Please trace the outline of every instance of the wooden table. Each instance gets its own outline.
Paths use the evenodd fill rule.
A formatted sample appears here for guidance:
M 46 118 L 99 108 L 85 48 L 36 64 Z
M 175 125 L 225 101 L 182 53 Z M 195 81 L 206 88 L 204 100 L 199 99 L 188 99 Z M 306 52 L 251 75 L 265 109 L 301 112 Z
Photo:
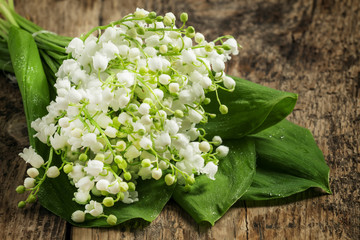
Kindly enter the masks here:
M 331 169 L 330 179 L 333 195 L 312 196 L 311 191 L 283 200 L 264 202 L 237 202 L 213 228 L 200 226 L 174 202 L 169 202 L 158 218 L 147 227 L 134 229 L 124 226 L 108 229 L 85 229 L 74 227 L 36 204 L 23 210 L 17 209 L 17 202 L 23 198 L 13 190 L 24 180 L 26 165 L 17 155 L 28 144 L 25 120 L 20 94 L 17 85 L 0 75 L 0 147 L 1 153 L 0 200 L 0 239 L 223 239 L 359 239 L 360 234 L 359 161 L 359 146 L 360 108 L 359 94 L 360 74 L 360 2 L 356 0 L 299 0 L 285 1 L 279 0 L 229 1 L 181 0 L 171 1 L 149 0 L 118 1 L 84 0 L 79 1 L 61 0 L 21 0 L 14 2 L 18 12 L 48 30 L 70 36 L 77 36 L 95 26 L 118 19 L 140 7 L 162 13 L 172 10 L 178 17 L 183 10 L 189 14 L 191 25 L 211 39 L 221 35 L 230 34 L 236 37 L 243 47 L 238 57 L 233 58 L 228 67 L 228 73 L 246 78 L 254 82 L 282 90 L 298 93 L 299 99 L 290 120 L 311 130 Z

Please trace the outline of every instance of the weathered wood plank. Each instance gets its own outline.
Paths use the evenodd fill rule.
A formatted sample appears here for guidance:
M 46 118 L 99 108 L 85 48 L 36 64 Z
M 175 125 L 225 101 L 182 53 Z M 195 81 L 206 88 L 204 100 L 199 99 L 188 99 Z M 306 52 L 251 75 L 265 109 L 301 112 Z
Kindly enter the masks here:
M 359 155 L 360 104 L 359 100 L 360 68 L 360 14 L 358 1 L 297 0 L 284 2 L 279 0 L 263 1 L 172 1 L 166 2 L 157 0 L 141 1 L 93 1 L 89 0 L 77 1 L 35 0 L 33 1 L 16 1 L 17 10 L 46 29 L 62 34 L 76 36 L 99 24 L 104 24 L 117 19 L 132 11 L 137 7 L 144 7 L 162 14 L 170 10 L 178 16 L 183 10 L 189 13 L 191 25 L 211 39 L 224 34 L 233 34 L 244 47 L 239 56 L 233 59 L 228 68 L 228 73 L 246 78 L 258 83 L 279 89 L 299 93 L 299 100 L 294 112 L 289 118 L 295 122 L 311 130 L 331 169 L 331 185 L 334 195 L 309 198 L 312 194 L 308 192 L 287 200 L 257 203 L 253 202 L 239 202 L 212 228 L 197 225 L 192 219 L 173 202 L 169 203 L 159 217 L 146 228 L 132 229 L 122 226 L 111 229 L 94 229 L 71 228 L 71 236 L 75 239 L 104 239 L 108 238 L 139 239 L 294 239 L 357 239 L 360 234 Z M 1 101 L 0 110 L 1 142 L 0 146 L 2 154 L 1 167 L 1 192 L 6 193 L 1 196 L 0 229 L 4 229 L 2 238 L 64 238 L 66 226 L 64 222 L 36 205 L 24 211 L 16 209 L 16 204 L 21 198 L 12 191 L 22 181 L 25 171 L 25 164 L 16 156 L 27 143 L 25 125 L 19 93 L 16 87 L 2 77 L 0 92 Z M 9 92 L 14 93 L 9 97 Z
M 1 171 L 0 180 L 1 183 L 0 188 L 0 239 L 64 239 L 66 228 L 66 222 L 60 219 L 41 207 L 38 203 L 22 210 L 18 209 L 17 205 L 19 201 L 24 200 L 25 196 L 16 193 L 15 188 L 23 182 L 27 167 L 24 161 L 19 158 L 18 154 L 23 148 L 28 146 L 26 123 L 20 94 L 17 85 L 9 82 L 4 77 L 0 77 L 0 97 L 1 101 L 0 108 L 0 148 L 1 156 L 0 167 Z

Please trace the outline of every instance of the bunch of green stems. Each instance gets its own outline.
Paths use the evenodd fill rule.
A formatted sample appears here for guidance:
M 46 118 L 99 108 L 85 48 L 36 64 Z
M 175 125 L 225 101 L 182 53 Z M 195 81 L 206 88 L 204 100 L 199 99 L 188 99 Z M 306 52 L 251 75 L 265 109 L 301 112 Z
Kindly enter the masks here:
M 13 0 L 0 0 L 0 13 L 2 18 L 0 18 L 0 69 L 3 71 L 13 73 L 13 69 L 8 48 L 8 35 L 11 27 L 18 27 L 32 34 L 40 53 L 42 60 L 44 69 L 50 86 L 53 86 L 55 82 L 55 74 L 64 60 L 68 58 L 65 47 L 68 45 L 72 38 L 63 36 L 44 30 L 44 29 L 16 13 L 14 7 Z

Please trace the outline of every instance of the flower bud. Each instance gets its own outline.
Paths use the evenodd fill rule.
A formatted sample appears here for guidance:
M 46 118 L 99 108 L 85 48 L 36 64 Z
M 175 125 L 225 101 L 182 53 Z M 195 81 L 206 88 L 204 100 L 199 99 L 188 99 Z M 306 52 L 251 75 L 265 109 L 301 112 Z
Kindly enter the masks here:
M 72 171 L 73 167 L 73 165 L 71 164 L 66 164 L 63 169 L 64 173 L 68 174 Z
M 114 215 L 110 214 L 107 218 L 107 220 L 106 220 L 109 225 L 116 225 L 117 221 L 117 217 Z
M 27 174 L 32 178 L 36 178 L 39 174 L 39 171 L 35 168 L 30 168 L 27 170 Z
M 79 160 L 83 162 L 87 161 L 88 157 L 85 153 L 82 153 L 81 155 L 80 153 Z
M 124 172 L 124 176 L 125 180 L 129 181 L 129 179 L 130 181 L 132 177 L 130 172 L 126 172 L 125 174 Z
M 212 45 L 208 43 L 208 44 L 205 45 L 205 51 L 207 52 L 211 52 L 213 50 L 213 46 Z
M 36 201 L 36 197 L 34 195 L 30 194 L 27 199 L 26 202 L 30 203 L 34 203 Z
M 199 150 L 205 153 L 206 151 L 207 153 L 210 149 L 210 144 L 208 142 L 204 141 L 202 141 L 199 145 Z
M 120 127 L 121 123 L 119 121 L 118 117 L 114 117 L 112 120 L 113 126 L 118 129 Z
M 222 47 L 225 51 L 226 49 L 226 51 L 231 50 L 231 47 L 227 44 L 223 44 Z
M 145 22 L 148 24 L 152 24 L 153 23 L 153 19 L 152 19 L 148 17 L 149 18 L 145 18 Z
M 169 75 L 165 74 L 161 74 L 159 77 L 159 82 L 164 85 L 168 85 L 171 79 L 171 77 Z
M 187 33 L 195 33 L 195 28 L 193 26 L 189 26 L 186 30 Z
M 134 11 L 134 16 L 137 18 L 143 18 L 147 16 L 148 14 L 148 12 L 142 9 L 136 9 L 135 13 Z
M 132 103 L 128 105 L 128 110 L 131 112 L 136 112 L 138 110 L 138 106 L 136 104 Z
M 224 85 L 227 89 L 234 90 L 236 85 L 236 82 L 231 77 L 225 76 L 223 81 Z
M 129 187 L 128 191 L 135 191 L 136 187 L 134 183 L 132 182 L 128 182 L 128 187 Z
M 171 174 L 167 174 L 165 177 L 165 182 L 168 186 L 172 185 L 175 181 L 175 176 L 174 176 Z
M 125 196 L 123 192 L 118 192 L 117 195 L 117 200 L 118 198 L 121 202 L 123 200 Z
M 215 146 L 220 146 L 218 145 L 222 144 L 222 140 L 220 136 L 214 136 L 212 140 L 212 142 L 213 142 Z
M 137 32 L 135 28 L 131 28 L 127 30 L 127 35 L 128 35 L 133 38 L 136 38 L 137 36 Z
M 104 206 L 108 207 L 112 207 L 114 204 L 114 199 L 111 197 L 106 197 L 102 200 L 104 201 L 102 202 Z
M 108 180 L 104 179 L 100 179 L 96 184 L 96 188 L 100 191 L 104 191 L 108 188 L 109 184 L 110 184 Z
M 188 14 L 184 12 L 182 14 L 181 12 L 180 18 L 181 22 L 185 23 L 186 22 L 188 21 Z
M 227 156 L 228 152 L 229 152 L 229 148 L 225 146 L 222 145 L 220 146 L 216 149 L 216 153 L 217 153 L 219 157 L 223 157 Z
M 222 48 L 217 48 L 216 50 L 218 54 L 223 54 L 224 53 L 224 49 Z
M 184 116 L 184 114 L 182 110 L 176 110 L 174 114 L 175 116 L 175 117 L 179 118 L 183 118 Z
M 106 69 L 108 65 L 108 61 L 109 61 L 107 57 L 99 53 L 97 53 L 92 57 L 93 61 L 93 65 L 94 69 L 98 71 L 102 71 L 106 70 Z
M 210 98 L 206 98 L 203 100 L 203 104 L 206 105 L 210 103 L 211 101 L 211 99 Z
M 173 22 L 171 18 L 169 16 L 165 16 L 163 19 L 163 22 L 165 26 L 171 26 Z
M 63 128 L 66 128 L 70 126 L 70 122 L 69 124 L 70 119 L 68 117 L 64 117 L 60 119 L 59 120 L 59 126 Z
M 145 28 L 143 27 L 138 27 L 136 30 L 137 34 L 142 35 L 146 34 L 145 33 Z
M 205 39 L 203 34 L 199 33 L 196 33 L 195 36 L 195 41 L 196 43 L 200 43 L 204 41 L 204 39 Z
M 159 168 L 160 169 L 155 168 L 153 169 L 152 170 L 152 178 L 156 179 L 154 180 L 159 180 L 161 178 L 162 174 L 162 170 Z
M 149 13 L 148 16 L 149 18 L 154 19 L 155 19 L 157 15 L 155 11 L 154 13 L 153 11 Z
M 118 164 L 122 162 L 123 161 L 123 157 L 119 155 L 117 155 L 116 157 L 115 155 L 114 162 Z
M 153 106 L 153 100 L 150 98 L 145 98 L 143 101 L 143 103 L 146 103 L 151 106 L 152 104 Z
M 226 105 L 221 105 L 219 108 L 220 113 L 223 114 L 227 114 L 228 113 L 228 109 Z
M 122 141 L 118 141 L 116 144 L 116 149 L 121 152 L 122 150 L 123 152 L 126 148 L 126 143 L 125 142 L 121 140 Z
M 16 189 L 16 192 L 20 194 L 24 193 L 26 190 L 26 189 L 23 185 L 19 185 Z
M 24 208 L 26 206 L 26 202 L 24 201 L 20 201 L 18 204 L 18 208 Z
M 150 166 L 151 164 L 151 163 L 150 159 L 143 159 L 141 163 L 141 166 L 145 168 Z
M 159 51 L 162 55 L 163 54 L 167 53 L 168 49 L 169 48 L 165 45 L 161 45 L 159 49 Z
M 96 154 L 96 155 L 94 159 L 95 160 L 102 161 L 103 162 L 105 158 L 104 154 L 100 153 Z
M 186 184 L 191 185 L 193 185 L 195 182 L 195 178 L 192 176 L 188 176 L 186 179 Z
M 148 73 L 148 68 L 143 66 L 143 68 L 142 66 L 139 70 L 139 73 L 142 75 L 144 75 Z
M 209 118 L 213 118 L 212 119 L 216 117 L 216 114 L 211 113 L 207 114 L 211 117 Z
M 169 168 L 169 164 L 166 162 L 162 160 L 159 162 L 159 167 L 161 170 L 165 170 Z
M 127 183 L 125 182 L 120 182 L 119 184 L 120 190 L 121 192 L 125 192 L 128 191 L 129 187 Z
M 178 83 L 170 83 L 169 86 L 169 92 L 172 93 L 177 93 L 178 92 L 180 87 Z
M 29 178 L 25 178 L 24 183 L 25 188 L 29 189 L 34 187 L 35 185 L 35 179 L 28 177 Z
M 50 178 L 55 178 L 59 176 L 60 174 L 58 167 L 54 166 L 51 167 L 47 170 L 46 175 Z
M 126 160 L 122 159 L 121 162 L 120 160 L 118 164 L 117 164 L 120 169 L 126 169 L 127 168 L 127 164 Z
M 71 218 L 71 220 L 75 222 L 80 223 L 85 221 L 85 212 L 84 212 L 80 210 L 76 210 L 76 211 L 72 213 Z

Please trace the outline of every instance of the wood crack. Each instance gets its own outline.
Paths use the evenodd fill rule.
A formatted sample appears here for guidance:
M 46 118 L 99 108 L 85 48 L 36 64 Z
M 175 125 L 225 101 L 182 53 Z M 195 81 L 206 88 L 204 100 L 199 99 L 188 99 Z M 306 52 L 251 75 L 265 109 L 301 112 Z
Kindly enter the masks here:
M 67 222 L 66 224 L 65 235 L 64 239 L 66 240 L 70 240 L 71 238 L 72 229 L 72 225 L 71 224 Z
M 249 238 L 249 232 L 248 221 L 247 217 L 248 218 L 247 214 L 247 210 L 248 210 L 246 205 L 246 201 L 244 201 L 245 216 L 246 231 L 246 239 L 248 240 Z
M 98 22 L 99 22 L 99 26 L 102 26 L 103 24 L 103 20 L 104 20 L 103 16 L 104 4 L 104 0 L 101 0 L 100 3 L 100 12 Z

